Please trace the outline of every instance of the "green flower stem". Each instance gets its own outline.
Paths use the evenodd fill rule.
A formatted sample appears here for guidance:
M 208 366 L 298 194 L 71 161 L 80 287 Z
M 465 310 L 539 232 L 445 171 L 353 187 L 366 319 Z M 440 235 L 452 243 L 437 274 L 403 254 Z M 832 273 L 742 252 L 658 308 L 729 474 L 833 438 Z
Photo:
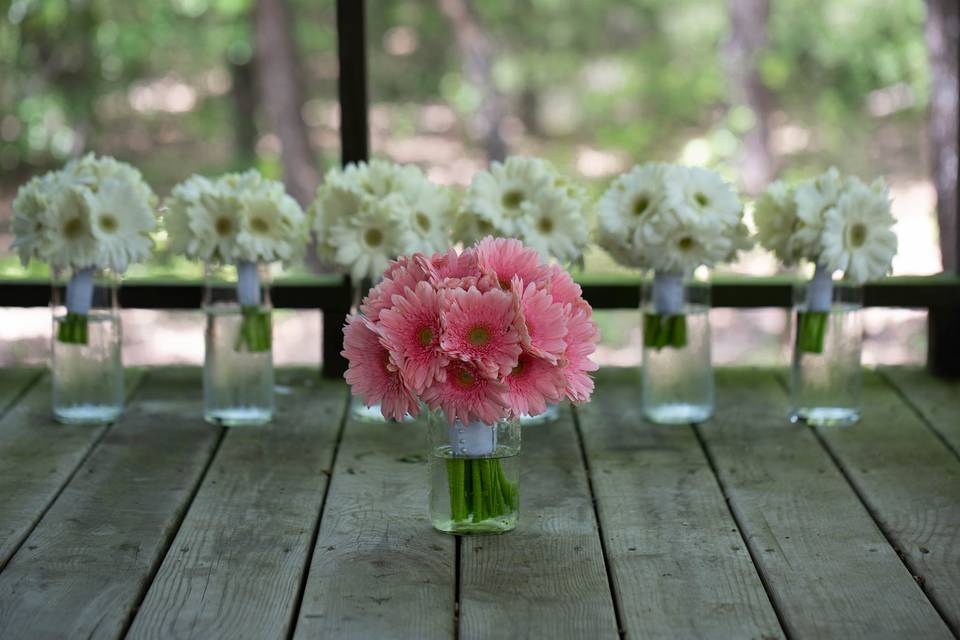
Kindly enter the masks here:
M 518 492 L 515 484 L 508 481 L 502 467 L 500 460 L 487 458 L 472 459 L 468 458 L 449 458 L 447 462 L 448 486 L 450 499 L 451 519 L 456 522 L 469 522 L 478 523 L 488 519 L 509 514 L 518 507 Z
M 272 322 L 270 310 L 256 306 L 245 306 L 241 308 L 242 318 L 240 330 L 235 341 L 235 350 L 239 351 L 245 347 L 248 352 L 260 352 L 269 351 L 272 347 Z
M 84 345 L 88 343 L 88 317 L 84 315 L 68 312 L 64 318 L 60 321 L 57 334 L 58 341 L 63 343 L 78 344 Z
M 659 350 L 665 347 L 682 348 L 687 345 L 687 327 L 686 318 L 684 314 L 666 315 L 648 312 L 644 314 L 644 347 L 653 348 Z
M 801 352 L 818 354 L 823 353 L 824 342 L 828 327 L 829 312 L 821 312 L 799 311 L 798 316 L 797 349 Z

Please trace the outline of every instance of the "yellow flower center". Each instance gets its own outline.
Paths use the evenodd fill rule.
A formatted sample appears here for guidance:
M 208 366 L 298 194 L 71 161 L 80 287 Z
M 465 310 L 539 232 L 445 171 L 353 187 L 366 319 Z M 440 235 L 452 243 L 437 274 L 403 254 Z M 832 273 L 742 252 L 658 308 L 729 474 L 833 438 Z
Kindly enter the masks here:
M 418 227 L 421 231 L 426 232 L 430 231 L 432 225 L 429 216 L 421 212 L 417 212 L 415 216 L 415 221 Z
M 650 197 L 646 194 L 639 194 L 633 202 L 633 213 L 637 216 L 641 216 L 646 213 L 650 205 Z
M 494 230 L 493 225 L 489 222 L 485 220 L 479 220 L 477 223 L 477 229 L 483 234 L 492 234 Z
M 514 209 L 520 206 L 524 199 L 524 195 L 523 192 L 517 189 L 512 189 L 503 193 L 502 198 L 502 202 L 503 206 L 509 209 Z
M 454 374 L 453 379 L 455 383 L 462 388 L 467 389 L 471 388 L 476 385 L 477 381 L 475 376 L 468 370 L 464 368 L 458 368 Z
M 694 193 L 694 199 L 701 208 L 705 207 L 709 204 L 709 200 L 706 195 L 701 192 Z
M 66 237 L 70 239 L 74 239 L 80 236 L 83 231 L 83 221 L 79 218 L 75 217 L 68 220 L 63 227 L 63 232 Z
M 253 217 L 250 223 L 252 230 L 257 233 L 264 234 L 268 232 L 270 228 L 270 226 L 267 221 L 260 217 Z
M 219 216 L 215 222 L 214 227 L 217 234 L 223 237 L 231 235 L 233 231 L 233 222 L 228 216 Z
M 693 239 L 689 236 L 685 236 L 678 241 L 677 246 L 683 251 L 689 251 L 693 249 L 695 244 Z
M 552 232 L 554 228 L 554 224 L 552 220 L 548 218 L 544 217 L 539 219 L 537 225 L 540 231 L 545 234 L 548 234 Z
M 850 229 L 850 244 L 855 248 L 862 247 L 865 242 L 867 235 L 867 227 L 861 223 L 854 223 Z
M 476 326 L 469 330 L 467 338 L 469 343 L 474 346 L 482 346 L 486 344 L 490 341 L 490 332 L 486 327 Z
M 370 228 L 363 234 L 364 242 L 369 246 L 374 248 L 380 246 L 383 242 L 384 237 L 381 230 L 374 228 Z
M 417 339 L 422 346 L 429 346 L 433 342 L 433 338 L 434 334 L 432 328 L 427 326 L 420 329 L 417 335 Z
M 101 214 L 98 218 L 98 224 L 102 230 L 108 233 L 113 233 L 118 229 L 119 225 L 117 219 L 112 214 L 106 213 L 108 214 Z

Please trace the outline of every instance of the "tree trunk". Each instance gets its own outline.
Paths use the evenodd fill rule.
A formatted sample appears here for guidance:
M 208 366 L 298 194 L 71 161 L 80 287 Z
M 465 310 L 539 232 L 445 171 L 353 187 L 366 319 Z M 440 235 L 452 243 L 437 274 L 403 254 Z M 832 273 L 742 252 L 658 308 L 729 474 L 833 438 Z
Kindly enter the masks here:
M 287 0 L 257 0 L 254 16 L 256 51 L 256 66 L 261 94 L 261 103 L 265 108 L 269 128 L 279 139 L 284 170 L 284 182 L 290 195 L 305 206 L 312 200 L 319 181 L 307 128 L 302 116 L 304 95 L 289 8 Z
M 497 89 L 492 76 L 492 67 L 495 53 L 493 44 L 480 24 L 470 0 L 438 0 L 439 7 L 450 22 L 453 29 L 456 43 L 460 52 L 462 68 L 465 79 L 477 89 L 481 96 L 481 102 L 472 119 L 471 125 L 472 133 L 478 140 L 482 141 L 489 161 L 503 160 L 506 155 L 506 146 L 499 129 L 505 113 L 503 97 Z
M 248 166 L 254 162 L 256 155 L 257 126 L 256 121 L 257 98 L 254 66 L 252 60 L 241 64 L 229 64 L 232 81 L 230 91 L 234 109 L 234 150 L 237 158 L 243 166 Z
M 730 94 L 734 102 L 748 106 L 755 116 L 755 125 L 744 135 L 742 152 L 739 160 L 743 186 L 748 193 L 757 194 L 776 174 L 774 158 L 770 149 L 768 117 L 772 107 L 772 96 L 762 81 L 758 68 L 758 59 L 768 42 L 767 25 L 769 14 L 769 0 L 728 0 L 731 29 L 730 37 L 725 46 L 726 73 L 730 87 Z
M 957 0 L 927 0 L 926 41 L 931 63 L 931 87 L 928 135 L 932 153 L 932 173 L 937 195 L 937 207 L 943 270 L 953 272 L 959 272 L 958 255 L 960 251 L 960 231 L 958 227 L 958 136 L 958 72 L 958 39 L 960 35 L 960 9 Z

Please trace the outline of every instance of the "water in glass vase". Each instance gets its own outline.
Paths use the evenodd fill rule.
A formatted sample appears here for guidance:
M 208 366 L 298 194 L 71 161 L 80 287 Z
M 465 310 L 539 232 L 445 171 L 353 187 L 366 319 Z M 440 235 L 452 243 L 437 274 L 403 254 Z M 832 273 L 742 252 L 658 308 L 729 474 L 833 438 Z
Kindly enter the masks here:
M 239 305 L 210 305 L 206 309 L 207 320 L 204 377 L 204 417 L 208 422 L 228 426 L 262 425 L 271 421 L 274 410 L 272 350 L 250 351 L 240 338 L 244 319 Z
M 114 421 L 122 414 L 124 393 L 123 370 L 121 359 L 120 320 L 117 314 L 109 312 L 91 311 L 86 319 L 86 343 L 60 341 L 56 338 L 66 318 L 65 313 L 54 317 L 52 357 L 52 402 L 54 417 L 59 422 L 69 424 L 106 424 Z
M 498 446 L 489 457 L 466 457 L 454 455 L 451 446 L 446 444 L 433 447 L 430 459 L 430 512 L 432 525 L 440 531 L 453 534 L 498 534 L 510 531 L 517 526 L 519 512 L 519 450 L 510 446 Z
M 658 424 L 683 424 L 703 422 L 712 416 L 714 404 L 714 385 L 710 351 L 709 305 L 688 304 L 684 311 L 684 345 L 645 346 L 643 350 L 642 385 L 642 404 L 645 417 Z M 645 316 L 644 323 L 649 321 Z
M 799 348 L 797 335 L 800 330 L 798 313 L 794 323 L 794 352 L 791 373 L 791 400 L 790 421 L 796 423 L 800 422 L 816 426 L 848 426 L 860 420 L 860 399 L 862 374 L 860 368 L 863 330 L 860 303 L 835 302 L 830 311 L 824 313 L 824 323 L 816 350 Z

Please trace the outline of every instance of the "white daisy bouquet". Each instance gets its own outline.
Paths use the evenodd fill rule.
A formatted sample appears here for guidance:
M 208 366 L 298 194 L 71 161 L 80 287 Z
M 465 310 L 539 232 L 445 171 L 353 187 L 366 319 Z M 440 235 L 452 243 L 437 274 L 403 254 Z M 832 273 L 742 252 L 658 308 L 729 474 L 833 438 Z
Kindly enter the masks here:
M 246 346 L 249 351 L 268 351 L 271 347 L 271 310 L 262 306 L 258 263 L 292 262 L 302 257 L 309 238 L 309 220 L 298 203 L 285 192 L 282 182 L 264 179 L 255 169 L 240 173 L 227 174 L 216 179 L 209 179 L 195 175 L 175 187 L 166 202 L 164 220 L 169 236 L 171 250 L 193 259 L 218 264 L 234 264 L 237 271 L 237 297 L 244 315 L 237 347 Z
M 736 192 L 717 172 L 701 168 L 648 162 L 615 179 L 598 204 L 597 242 L 619 263 L 625 266 L 653 270 L 652 298 L 654 310 L 644 317 L 644 346 L 660 349 L 667 346 L 680 348 L 686 345 L 686 321 L 683 312 L 683 280 L 701 266 L 711 267 L 732 260 L 738 251 L 749 247 L 748 231 L 742 220 L 743 208 Z
M 454 201 L 449 190 L 428 180 L 419 167 L 380 160 L 354 164 L 328 172 L 310 208 L 317 240 L 317 250 L 320 258 L 349 274 L 354 283 L 379 277 L 387 267 L 388 262 L 398 256 L 418 252 L 431 253 L 444 250 L 450 244 L 449 236 L 454 210 Z
M 147 259 L 154 245 L 149 233 L 156 228 L 156 197 L 136 168 L 111 158 L 89 154 L 67 164 L 63 169 L 33 178 L 20 188 L 14 201 L 12 227 L 15 237 L 11 248 L 17 252 L 24 266 L 33 258 L 45 262 L 55 269 L 71 272 L 66 293 L 67 315 L 59 326 L 57 338 L 62 342 L 87 344 L 88 315 L 92 305 L 95 271 L 108 268 L 120 274 L 132 263 Z
M 883 180 L 879 179 L 868 185 L 854 176 L 843 178 L 834 167 L 825 173 L 791 187 L 779 181 L 770 184 L 756 200 L 754 214 L 758 241 L 789 267 L 805 259 L 816 265 L 814 275 L 808 286 L 805 309 L 799 313 L 797 347 L 803 352 L 822 353 L 833 294 L 832 273 L 840 270 L 846 280 L 858 285 L 889 273 L 897 248 L 897 238 L 892 229 L 895 222 L 890 209 L 889 189 Z
M 454 229 L 454 240 L 469 245 L 489 235 L 519 239 L 526 245 L 536 250 L 543 259 L 553 258 L 566 265 L 582 263 L 583 252 L 589 241 L 589 227 L 586 217 L 588 198 L 583 188 L 560 175 L 547 161 L 536 158 L 512 156 L 502 163 L 494 161 L 488 171 L 478 171 L 469 187 L 460 207 Z

